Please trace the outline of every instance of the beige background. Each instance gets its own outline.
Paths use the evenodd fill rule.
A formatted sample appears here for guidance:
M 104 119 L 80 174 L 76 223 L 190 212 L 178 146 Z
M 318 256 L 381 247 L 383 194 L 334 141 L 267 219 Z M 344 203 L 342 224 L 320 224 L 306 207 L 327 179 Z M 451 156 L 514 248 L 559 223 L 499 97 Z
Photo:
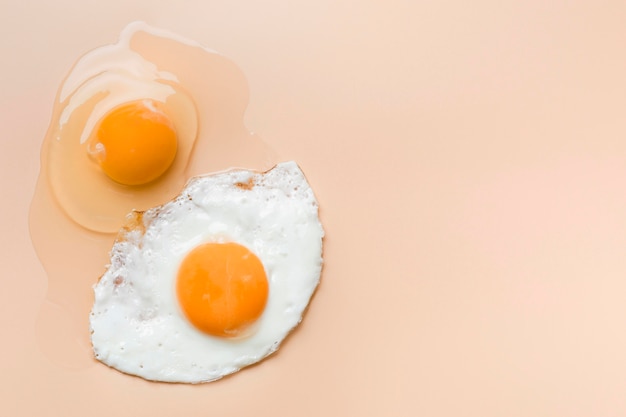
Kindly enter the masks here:
M 264 416 L 622 416 L 626 414 L 626 193 L 626 3 L 622 1 L 523 2 L 477 1 L 262 1 L 174 1 L 42 2 L 13 0 L 0 5 L 0 106 L 2 190 L 2 257 L 0 377 L 0 416 L 94 416 L 247 415 Z M 39 169 L 39 150 L 48 125 L 57 88 L 76 58 L 92 48 L 115 41 L 123 26 L 136 19 L 176 32 L 224 53 L 240 66 L 251 87 L 246 124 L 282 155 L 299 162 L 317 193 L 327 233 L 323 282 L 302 325 L 273 358 L 221 382 L 196 386 L 154 384 L 120 374 L 94 362 L 75 370 L 41 351 L 34 327 L 46 295 L 47 277 L 33 249 L 28 228 L 28 213 Z

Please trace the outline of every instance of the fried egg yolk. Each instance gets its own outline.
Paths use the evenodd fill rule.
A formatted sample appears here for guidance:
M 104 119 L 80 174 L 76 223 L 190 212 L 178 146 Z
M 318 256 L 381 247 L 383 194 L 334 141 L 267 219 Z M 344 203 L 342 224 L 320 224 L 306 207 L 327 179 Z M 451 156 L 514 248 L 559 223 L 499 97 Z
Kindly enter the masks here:
M 177 137 L 173 123 L 166 113 L 160 109 L 157 102 L 150 100 L 141 100 L 123 105 L 109 112 L 101 121 L 97 130 L 94 144 L 90 148 L 91 155 L 100 166 L 105 174 L 114 181 L 121 184 L 134 186 L 146 184 L 155 180 L 165 173 L 175 159 L 177 148 Z
M 257 256 L 245 247 L 236 243 L 206 243 L 195 248 L 184 258 L 178 271 L 176 286 L 179 303 L 187 319 L 197 328 L 207 334 L 220 337 L 236 337 L 244 335 L 246 331 L 262 314 L 268 299 L 268 281 L 263 265 Z

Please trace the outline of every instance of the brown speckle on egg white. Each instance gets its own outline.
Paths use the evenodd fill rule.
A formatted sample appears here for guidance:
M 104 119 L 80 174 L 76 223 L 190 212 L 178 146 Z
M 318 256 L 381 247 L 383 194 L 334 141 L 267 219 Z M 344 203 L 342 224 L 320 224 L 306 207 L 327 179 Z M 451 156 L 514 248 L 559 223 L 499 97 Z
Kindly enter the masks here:
M 241 189 L 245 190 L 249 190 L 253 189 L 254 185 L 255 185 L 254 182 L 253 178 L 251 178 L 246 182 L 239 182 L 235 183 L 236 186 Z

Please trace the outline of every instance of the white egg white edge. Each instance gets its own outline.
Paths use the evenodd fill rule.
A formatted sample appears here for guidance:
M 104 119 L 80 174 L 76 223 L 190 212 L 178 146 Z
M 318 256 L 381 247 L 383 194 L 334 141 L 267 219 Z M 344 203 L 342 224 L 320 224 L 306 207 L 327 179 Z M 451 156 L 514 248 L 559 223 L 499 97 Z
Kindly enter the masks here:
M 111 263 L 105 273 L 94 287 L 96 298 L 90 317 L 90 328 L 92 336 L 92 342 L 96 359 L 122 372 L 138 376 L 149 380 L 167 382 L 200 383 L 214 381 L 260 361 L 276 351 L 287 336 L 298 326 L 307 310 L 311 299 L 319 283 L 323 265 L 322 253 L 324 232 L 319 219 L 319 206 L 311 188 L 303 173 L 295 162 L 290 161 L 282 163 L 263 173 L 239 169 L 226 170 L 218 173 L 196 177 L 189 180 L 182 193 L 176 198 L 165 204 L 143 212 L 130 213 L 129 218 L 142 214 L 140 227 L 145 227 L 147 231 L 142 231 L 135 227 L 121 230 L 111 252 Z M 313 278 L 308 289 L 300 297 L 306 299 L 299 308 L 297 316 L 274 342 L 255 357 L 248 360 L 206 375 L 200 378 L 181 378 L 169 375 L 146 375 L 139 371 L 125 368 L 118 363 L 108 360 L 99 353 L 94 340 L 94 333 L 98 326 L 94 326 L 99 297 L 98 293 L 105 282 L 111 279 L 111 274 L 116 274 L 116 263 L 119 268 L 120 259 L 115 255 L 119 253 L 119 245 L 129 245 L 139 248 L 145 233 L 148 233 L 151 223 L 160 211 L 167 210 L 168 206 L 187 198 L 186 190 L 192 188 L 194 183 L 199 182 L 202 178 L 239 175 L 242 179 L 255 177 L 262 179 L 272 173 L 279 175 L 295 175 L 297 180 L 302 182 L 305 186 L 303 191 L 310 194 L 306 198 L 310 200 L 311 205 L 315 212 L 314 218 L 315 222 L 314 228 L 319 239 L 319 253 L 315 254 L 320 258 L 318 264 L 313 267 Z M 230 340 L 220 340 L 220 343 L 227 345 L 234 342 Z M 188 322 L 187 327 L 192 328 Z M 212 354 L 208 351 L 207 356 Z

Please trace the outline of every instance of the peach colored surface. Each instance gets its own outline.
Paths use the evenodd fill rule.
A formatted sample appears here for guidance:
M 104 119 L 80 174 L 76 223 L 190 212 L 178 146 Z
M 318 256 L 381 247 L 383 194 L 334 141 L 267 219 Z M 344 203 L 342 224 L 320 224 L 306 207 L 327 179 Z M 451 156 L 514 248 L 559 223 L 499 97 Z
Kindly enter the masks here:
M 626 4 L 622 1 L 581 2 L 413 1 L 218 2 L 61 2 L 4 2 L 0 8 L 0 101 L 3 261 L 0 313 L 3 335 L 0 350 L 0 416 L 166 416 L 176 415 L 257 416 L 622 416 L 626 414 L 626 52 Z M 191 38 L 230 57 L 246 76 L 251 94 L 244 122 L 282 157 L 298 161 L 316 192 L 326 233 L 323 281 L 301 326 L 271 359 L 222 381 L 196 386 L 149 383 L 113 370 L 91 360 L 84 309 L 89 307 L 90 288 L 51 287 L 29 234 L 29 212 L 40 168 L 39 154 L 59 85 L 77 58 L 94 47 L 115 42 L 122 28 L 137 19 Z M 95 283 L 98 268 L 81 255 L 88 238 L 75 254 L 59 244 L 57 271 L 84 269 Z M 52 302 L 69 294 L 85 294 L 70 307 Z M 108 246 L 96 241 L 91 257 L 103 258 Z

